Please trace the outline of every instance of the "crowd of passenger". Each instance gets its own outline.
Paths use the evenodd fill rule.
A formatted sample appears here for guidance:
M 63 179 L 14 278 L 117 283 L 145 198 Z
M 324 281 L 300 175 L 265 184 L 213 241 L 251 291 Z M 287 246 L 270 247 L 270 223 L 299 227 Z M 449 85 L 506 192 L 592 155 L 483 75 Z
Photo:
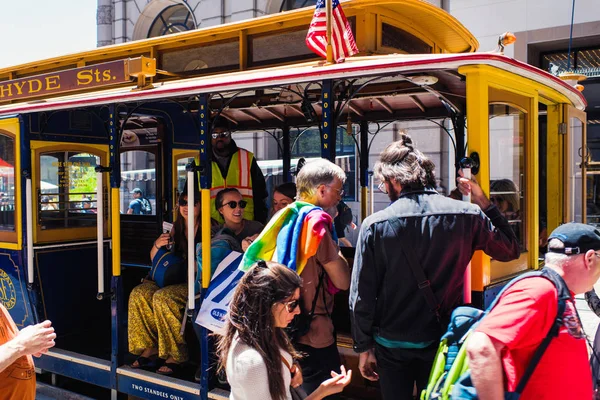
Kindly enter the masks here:
M 245 253 L 260 236 L 268 218 L 276 220 L 286 213 L 309 205 L 318 233 L 317 246 L 298 270 L 289 269 L 289 263 L 266 260 L 255 263 L 242 277 L 233 294 L 225 324 L 225 333 L 217 340 L 218 365 L 231 386 L 231 399 L 319 399 L 334 396 L 350 383 L 353 373 L 342 365 L 336 342 L 336 331 L 331 317 L 336 292 L 350 290 L 349 307 L 354 345 L 359 361 L 358 370 L 365 379 L 378 382 L 383 399 L 411 399 L 425 388 L 440 339 L 452 310 L 462 302 L 464 272 L 477 249 L 502 262 L 517 259 L 522 253 L 515 223 L 521 224 L 518 190 L 512 181 L 495 181 L 490 191 L 497 194 L 488 198 L 475 180 L 458 177 L 456 186 L 462 195 L 471 195 L 471 203 L 445 197 L 435 191 L 434 164 L 414 146 L 408 135 L 387 146 L 373 170 L 391 204 L 363 221 L 358 238 L 353 269 L 340 252 L 340 235 L 333 226 L 337 216 L 343 229 L 353 224 L 350 209 L 342 203 L 346 175 L 340 167 L 324 159 L 308 163 L 297 173 L 296 182 L 277 186 L 271 198 L 271 211 L 266 210 L 264 177 L 256 172 L 253 154 L 236 146 L 227 129 L 215 129 L 213 136 L 217 190 L 211 192 L 212 238 L 227 236 L 235 249 Z M 129 301 L 129 351 L 137 357 L 130 367 L 149 369 L 165 375 L 177 375 L 189 356 L 182 330 L 188 287 L 186 282 L 160 287 L 149 277 L 132 291 Z M 474 363 L 481 363 L 484 349 L 498 355 L 474 374 L 474 383 L 482 400 L 513 389 L 537 344 L 506 334 L 508 314 L 528 323 L 527 328 L 552 320 L 538 307 L 534 315 L 527 314 L 527 307 L 509 302 L 516 295 L 509 291 L 496 307 L 507 312 L 484 324 L 469 351 Z M 172 231 L 158 236 L 149 254 L 153 260 L 163 248 L 171 247 L 187 265 L 187 214 L 193 202 L 195 225 L 194 247 L 202 242 L 200 223 L 200 196 L 197 192 L 191 200 L 184 194 L 179 197 L 177 218 Z M 578 292 L 587 291 L 600 275 L 599 254 L 586 252 L 578 270 L 582 279 L 572 286 Z M 590 397 L 559 397 L 564 398 L 591 398 L 591 381 L 576 361 L 566 362 L 580 373 L 578 393 L 590 393 Z M 569 265 L 551 255 L 546 262 L 571 284 Z M 309 317 L 307 329 L 292 334 L 288 327 L 299 313 Z M 536 394 L 546 391 L 534 374 L 523 398 L 539 398 Z M 580 235 L 567 232 L 566 236 L 550 236 L 574 247 Z M 490 372 L 506 376 L 494 383 L 488 392 Z M 556 393 L 567 393 L 558 380 L 549 384 Z M 517 373 L 505 374 L 502 367 L 511 364 Z M 551 251 L 561 253 L 560 243 L 554 243 Z M 547 372 L 553 365 L 537 367 Z

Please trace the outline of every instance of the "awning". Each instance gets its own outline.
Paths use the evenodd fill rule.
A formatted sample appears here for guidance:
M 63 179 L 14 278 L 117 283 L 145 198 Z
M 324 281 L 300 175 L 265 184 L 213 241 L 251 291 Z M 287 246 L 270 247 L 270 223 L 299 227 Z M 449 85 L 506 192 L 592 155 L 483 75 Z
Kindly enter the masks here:
M 156 179 L 155 169 L 140 169 L 142 170 L 121 171 L 121 180 L 124 182 L 132 181 L 133 182 L 140 182 L 155 181 Z
M 283 175 L 283 160 L 258 160 L 257 162 L 263 173 L 264 177 L 271 176 Z M 336 164 L 339 166 L 347 173 L 353 170 L 354 155 L 345 155 L 336 157 Z M 291 159 L 291 166 L 290 168 L 292 172 L 294 171 L 298 162 L 299 158 L 294 158 L 296 159 Z M 314 158 L 306 158 L 307 163 L 320 159 L 318 156 Z

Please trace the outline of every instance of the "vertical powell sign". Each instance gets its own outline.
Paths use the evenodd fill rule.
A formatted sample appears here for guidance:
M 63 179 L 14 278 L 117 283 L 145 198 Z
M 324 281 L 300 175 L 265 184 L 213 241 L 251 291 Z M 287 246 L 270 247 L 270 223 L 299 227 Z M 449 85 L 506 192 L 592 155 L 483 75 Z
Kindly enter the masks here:
M 472 299 L 471 290 L 472 287 L 471 282 L 471 263 L 469 263 L 466 268 L 464 275 L 463 298 L 463 303 L 467 304 L 471 303 Z M 473 163 L 470 158 L 463 158 L 460 163 L 464 178 L 471 179 L 472 175 L 471 170 Z M 471 203 L 471 194 L 467 195 L 463 195 L 463 201 Z
M 27 232 L 27 258 L 28 262 L 27 266 L 28 270 L 28 274 L 27 278 L 30 285 L 34 283 L 34 261 L 33 238 L 33 216 L 32 193 L 32 181 L 29 176 L 26 180 L 26 210 Z

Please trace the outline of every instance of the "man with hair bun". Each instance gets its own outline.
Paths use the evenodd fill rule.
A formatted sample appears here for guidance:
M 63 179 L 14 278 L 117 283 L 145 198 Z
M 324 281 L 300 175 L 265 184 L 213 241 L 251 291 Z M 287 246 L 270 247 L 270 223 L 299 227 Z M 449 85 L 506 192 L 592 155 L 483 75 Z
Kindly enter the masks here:
M 471 194 L 473 204 L 444 197 L 435 191 L 434 164 L 414 146 L 410 137 L 403 134 L 400 140 L 387 146 L 374 168 L 375 177 L 380 183 L 379 188 L 387 194 L 392 204 L 387 208 L 372 215 L 363 221 L 358 239 L 350 289 L 350 309 L 355 352 L 359 353 L 359 370 L 365 378 L 374 381 L 379 380 L 383 399 L 412 400 L 415 382 L 419 393 L 425 387 L 441 335 L 445 331 L 452 309 L 462 303 L 463 281 L 464 272 L 476 250 L 482 250 L 496 260 L 509 261 L 520 257 L 519 244 L 507 220 L 488 199 L 474 180 L 459 178 L 458 187 L 462 194 Z

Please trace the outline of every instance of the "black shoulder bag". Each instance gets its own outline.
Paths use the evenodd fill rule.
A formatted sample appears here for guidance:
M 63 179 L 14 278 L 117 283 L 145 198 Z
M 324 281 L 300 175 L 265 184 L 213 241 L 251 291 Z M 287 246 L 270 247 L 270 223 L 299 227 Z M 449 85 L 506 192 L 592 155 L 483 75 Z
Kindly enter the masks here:
M 291 341 L 295 343 L 300 338 L 308 333 L 314 314 L 319 295 L 320 290 L 323 285 L 325 272 L 323 268 L 319 276 L 319 281 L 316 289 L 315 296 L 312 303 L 310 312 L 308 313 L 302 307 L 303 302 L 300 302 L 301 312 L 297 314 L 287 328 L 285 329 L 287 334 Z

